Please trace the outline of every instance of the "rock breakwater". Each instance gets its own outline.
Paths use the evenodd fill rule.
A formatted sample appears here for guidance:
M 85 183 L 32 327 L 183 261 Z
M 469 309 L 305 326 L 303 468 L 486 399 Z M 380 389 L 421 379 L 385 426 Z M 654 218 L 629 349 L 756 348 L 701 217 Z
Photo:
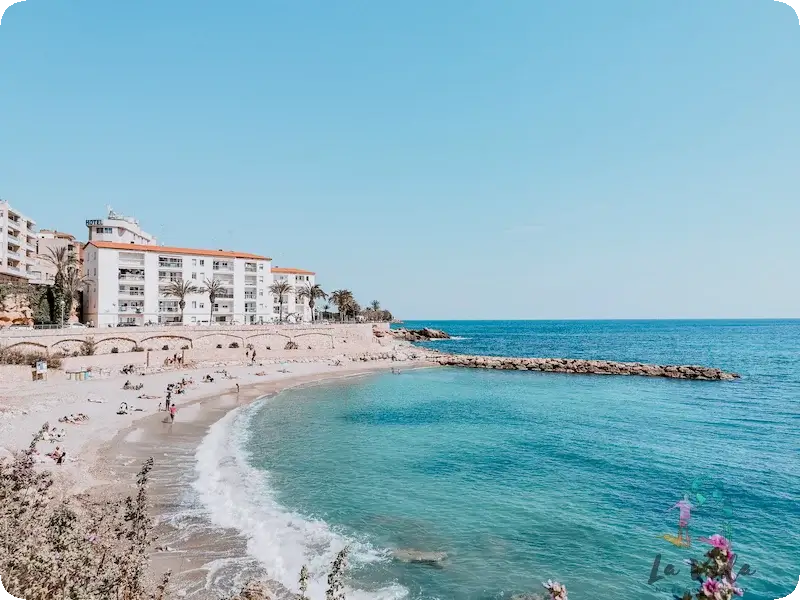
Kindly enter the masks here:
M 443 331 L 429 328 L 425 328 L 417 330 L 401 328 L 400 329 L 380 330 L 375 330 L 373 334 L 377 337 L 389 337 L 397 340 L 413 342 L 422 342 L 437 339 L 450 339 L 450 335 Z
M 533 371 L 572 374 L 639 376 L 712 381 L 739 379 L 739 375 L 715 368 L 692 365 L 660 365 L 600 360 L 549 358 L 522 358 L 440 354 L 433 358 L 434 362 L 444 366 L 506 370 Z

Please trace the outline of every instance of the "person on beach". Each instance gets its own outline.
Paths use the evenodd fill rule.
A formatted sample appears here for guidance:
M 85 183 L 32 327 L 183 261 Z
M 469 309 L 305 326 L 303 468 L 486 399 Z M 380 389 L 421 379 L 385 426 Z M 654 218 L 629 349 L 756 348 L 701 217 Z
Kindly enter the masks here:
M 172 398 L 171 390 L 168 390 L 167 393 L 165 403 L 165 410 L 167 410 L 168 412 L 171 402 L 171 396 Z
M 254 348 L 251 355 L 251 364 L 254 364 L 256 359 L 256 352 Z
M 172 403 L 169 409 L 170 417 L 170 422 L 173 424 L 177 410 L 176 404 Z
M 691 539 L 688 528 L 691 516 L 691 512 L 694 507 L 689 500 L 688 495 L 684 495 L 683 499 L 679 501 L 669 509 L 670 511 L 677 508 L 679 511 L 679 517 L 678 534 L 677 538 L 679 543 L 689 547 L 691 544 Z
M 236 384 L 236 389 L 237 395 L 240 391 L 240 386 L 237 382 Z

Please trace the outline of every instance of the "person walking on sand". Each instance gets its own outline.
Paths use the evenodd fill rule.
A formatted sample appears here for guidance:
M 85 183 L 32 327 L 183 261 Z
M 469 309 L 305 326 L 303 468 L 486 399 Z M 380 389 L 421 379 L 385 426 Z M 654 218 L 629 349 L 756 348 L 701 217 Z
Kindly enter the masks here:
M 165 410 L 168 411 L 170 406 L 172 393 L 171 394 L 171 390 L 168 390 L 167 393 L 165 403 Z
M 236 384 L 236 389 L 237 395 L 240 391 L 240 386 L 237 382 Z
M 256 359 L 256 353 L 255 349 L 253 349 L 251 357 L 251 364 L 254 364 Z
M 174 424 L 175 417 L 177 410 L 175 403 L 172 403 L 169 409 L 170 417 L 170 422 Z

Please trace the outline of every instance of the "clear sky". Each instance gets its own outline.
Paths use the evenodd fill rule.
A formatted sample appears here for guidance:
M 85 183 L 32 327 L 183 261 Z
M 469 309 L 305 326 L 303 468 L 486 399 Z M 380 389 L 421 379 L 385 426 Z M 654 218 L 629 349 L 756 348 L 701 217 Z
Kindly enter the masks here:
M 349 287 L 363 303 L 377 298 L 401 318 L 575 318 L 800 317 L 800 25 L 792 7 L 769 0 L 481 0 L 337 0 L 204 2 L 196 0 L 29 0 L 9 7 L 0 25 L 0 195 L 46 227 L 86 236 L 85 219 L 103 217 L 105 204 L 136 217 L 165 244 L 256 251 L 273 257 L 275 265 L 313 269 L 326 289 Z

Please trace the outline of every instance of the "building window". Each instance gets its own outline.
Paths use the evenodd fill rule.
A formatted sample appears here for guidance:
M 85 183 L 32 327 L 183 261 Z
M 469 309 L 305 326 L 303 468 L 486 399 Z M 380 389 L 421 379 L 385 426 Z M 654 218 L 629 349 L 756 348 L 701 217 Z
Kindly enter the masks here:
M 200 259 L 199 263 L 201 267 L 204 266 L 204 259 Z
M 195 323 L 197 322 L 196 317 L 192 316 L 194 317 L 191 317 L 191 322 Z
M 264 296 L 264 291 L 263 289 L 259 289 L 259 296 L 262 297 Z
M 264 283 L 264 278 L 263 276 L 259 276 L 259 283 Z
M 197 308 L 197 303 L 198 302 L 194 301 L 192 303 L 192 308 L 195 309 Z
M 191 279 L 196 280 L 197 278 L 197 273 L 195 272 L 194 271 L 191 275 Z
M 199 306 L 200 309 L 203 309 L 204 307 L 204 303 L 200 303 Z
M 197 259 L 192 259 L 192 266 L 196 266 L 197 264 Z

